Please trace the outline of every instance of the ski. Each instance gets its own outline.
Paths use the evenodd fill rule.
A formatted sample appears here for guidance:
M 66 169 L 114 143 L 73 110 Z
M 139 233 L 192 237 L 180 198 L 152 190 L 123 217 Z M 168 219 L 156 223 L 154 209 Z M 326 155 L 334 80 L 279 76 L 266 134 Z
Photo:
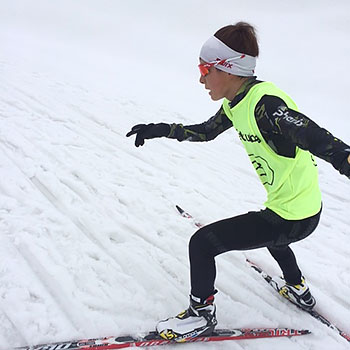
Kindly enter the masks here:
M 161 338 L 157 332 L 150 332 L 145 335 L 141 335 L 137 337 L 130 336 L 108 337 L 92 339 L 86 339 L 75 341 L 62 342 L 32 346 L 15 348 L 15 350 L 106 350 L 119 349 L 131 347 L 147 347 L 174 344 L 179 344 L 199 342 L 208 342 L 232 340 L 253 339 L 265 338 L 288 337 L 298 336 L 310 334 L 310 331 L 306 330 L 297 330 L 285 328 L 242 329 L 219 329 L 214 331 L 211 335 L 205 336 L 201 336 L 185 339 L 180 342 L 173 340 L 168 340 Z
M 334 330 L 339 333 L 339 335 L 346 339 L 349 343 L 350 341 L 350 335 L 346 333 L 340 329 L 330 321 L 326 318 L 313 309 L 311 310 L 306 309 L 297 304 L 292 300 L 283 294 L 280 294 L 280 287 L 278 281 L 269 275 L 259 267 L 259 266 L 252 262 L 248 259 L 246 259 L 247 263 L 257 272 L 258 272 L 263 279 L 280 295 L 296 306 L 300 309 L 309 314 L 316 319 L 330 328 Z

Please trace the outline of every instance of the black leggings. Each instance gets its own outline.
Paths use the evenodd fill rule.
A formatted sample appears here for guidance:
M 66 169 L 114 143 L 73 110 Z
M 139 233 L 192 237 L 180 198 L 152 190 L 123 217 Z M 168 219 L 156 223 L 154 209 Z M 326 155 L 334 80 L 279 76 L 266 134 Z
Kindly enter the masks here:
M 298 284 L 301 280 L 301 272 L 298 267 L 295 256 L 288 245 L 305 238 L 311 234 L 317 226 L 320 218 L 320 212 L 314 216 L 301 220 L 286 220 L 281 217 L 269 209 L 266 209 L 259 212 L 250 212 L 246 214 L 222 220 L 203 227 L 196 232 L 191 238 L 189 245 L 189 251 L 191 275 L 191 294 L 204 300 L 215 292 L 214 284 L 216 275 L 215 257 L 220 254 L 234 250 L 247 250 L 265 247 L 267 248 L 279 265 L 287 282 L 293 284 Z

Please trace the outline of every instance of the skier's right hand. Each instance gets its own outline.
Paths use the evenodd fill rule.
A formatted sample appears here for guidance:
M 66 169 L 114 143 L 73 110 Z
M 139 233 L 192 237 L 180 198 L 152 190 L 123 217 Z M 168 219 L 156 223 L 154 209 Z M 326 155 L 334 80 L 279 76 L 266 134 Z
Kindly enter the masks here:
M 346 158 L 347 159 L 343 161 L 339 170 L 340 173 L 346 176 L 350 179 L 350 155 Z
M 136 134 L 135 142 L 135 146 L 138 147 L 144 145 L 145 138 L 146 139 L 150 139 L 159 137 L 168 136 L 170 132 L 170 125 L 165 123 L 160 123 L 156 124 L 150 123 L 152 124 L 139 124 L 132 127 L 131 131 L 130 131 L 125 135 L 128 137 L 132 135 Z

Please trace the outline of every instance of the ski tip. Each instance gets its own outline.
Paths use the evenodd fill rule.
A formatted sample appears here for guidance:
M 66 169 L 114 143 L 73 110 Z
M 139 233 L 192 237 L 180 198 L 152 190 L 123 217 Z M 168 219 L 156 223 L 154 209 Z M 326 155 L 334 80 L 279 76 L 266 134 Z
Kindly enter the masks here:
M 246 258 L 246 262 L 251 265 L 257 265 L 253 262 L 248 258 Z
M 180 206 L 177 205 L 175 206 L 177 210 L 178 210 L 181 215 L 184 211 Z

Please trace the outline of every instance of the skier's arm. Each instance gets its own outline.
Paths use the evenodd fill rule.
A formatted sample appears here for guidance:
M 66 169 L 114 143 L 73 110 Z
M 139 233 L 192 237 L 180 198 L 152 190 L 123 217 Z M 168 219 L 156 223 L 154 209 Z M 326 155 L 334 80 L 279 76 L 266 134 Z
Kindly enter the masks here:
M 268 139 L 275 140 L 281 137 L 291 144 L 295 145 L 302 149 L 307 150 L 316 156 L 325 160 L 333 165 L 340 173 L 350 177 L 350 147 L 339 139 L 333 136 L 330 132 L 323 128 L 301 113 L 288 108 L 283 100 L 275 96 L 265 95 L 259 102 L 255 110 L 255 114 L 258 125 L 264 137 Z
M 166 137 L 176 139 L 179 141 L 209 141 L 214 139 L 220 134 L 226 130 L 233 126 L 232 122 L 229 120 L 221 107 L 217 113 L 207 121 L 203 123 L 199 124 L 185 126 L 181 124 L 171 124 L 170 134 Z
M 175 139 L 179 141 L 208 141 L 212 140 L 217 136 L 234 125 L 232 123 L 227 117 L 224 112 L 222 106 L 217 113 L 207 121 L 203 123 L 194 125 L 185 126 L 181 124 L 168 124 L 164 123 L 152 124 L 140 124 L 136 125 L 127 133 L 127 137 L 134 135 L 136 135 L 135 142 L 135 146 L 138 147 L 143 145 L 146 139 L 149 139 L 161 137 L 165 137 Z

